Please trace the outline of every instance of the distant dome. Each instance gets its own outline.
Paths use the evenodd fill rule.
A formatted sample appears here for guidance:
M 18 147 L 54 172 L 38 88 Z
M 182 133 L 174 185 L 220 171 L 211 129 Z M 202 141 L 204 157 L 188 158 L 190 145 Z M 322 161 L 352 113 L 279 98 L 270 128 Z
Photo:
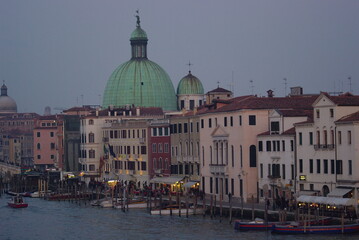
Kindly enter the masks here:
M 0 113 L 16 113 L 17 111 L 17 105 L 15 101 L 10 97 L 7 94 L 7 88 L 5 84 L 3 84 L 1 88 L 0 105 Z
M 181 79 L 178 85 L 177 89 L 177 93 L 178 95 L 182 94 L 183 95 L 200 94 L 204 94 L 204 91 L 203 86 L 201 82 L 198 78 L 191 74 L 191 71 L 189 71 L 189 74 Z
M 146 32 L 141 28 L 139 16 L 137 14 L 137 23 L 136 28 L 132 33 L 130 38 L 132 54 L 132 58 L 118 67 L 111 75 L 107 83 L 103 96 L 103 107 L 115 106 L 119 107 L 128 105 L 132 105 L 146 107 L 160 107 L 166 111 L 177 110 L 176 101 L 176 94 L 171 80 L 167 73 L 157 64 L 147 58 L 147 41 L 148 41 Z

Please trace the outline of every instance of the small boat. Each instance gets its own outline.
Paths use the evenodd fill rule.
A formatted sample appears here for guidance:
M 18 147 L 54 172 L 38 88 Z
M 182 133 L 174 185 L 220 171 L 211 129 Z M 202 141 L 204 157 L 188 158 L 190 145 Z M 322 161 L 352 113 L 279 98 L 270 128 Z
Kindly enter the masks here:
M 327 225 L 319 226 L 321 225 L 313 226 L 308 226 L 286 225 L 277 225 L 273 226 L 272 231 L 272 233 L 291 234 L 320 234 L 349 233 L 359 232 L 359 223 L 354 224 L 334 225 Z
M 247 221 L 235 220 L 234 225 L 234 229 L 237 230 L 270 230 L 275 224 L 279 224 L 279 222 L 266 222 L 262 219 L 258 219 L 258 218 L 253 221 Z M 284 224 L 290 224 L 288 223 L 281 223 Z
M 9 202 L 8 201 L 8 206 L 14 208 L 24 208 L 28 207 L 28 204 L 24 202 L 24 200 L 22 196 L 18 195 L 17 196 L 13 196 Z
M 196 208 L 191 207 L 187 209 L 186 207 L 179 208 L 178 205 L 174 205 L 170 206 L 166 206 L 165 208 L 159 209 L 161 208 L 152 209 L 151 211 L 151 215 L 183 215 L 181 216 L 186 215 L 195 215 L 204 213 L 202 208 Z
M 234 229 L 237 230 L 271 230 L 276 225 L 290 225 L 290 223 L 288 222 L 265 222 L 263 219 L 257 218 L 253 221 L 246 221 L 236 220 L 234 224 Z M 311 225 L 330 224 L 328 223 L 332 220 L 329 216 L 328 218 L 319 219 L 319 220 L 314 219 L 309 222 L 311 223 L 307 223 L 307 225 Z M 296 225 L 300 226 L 303 226 L 304 224 L 305 223 L 301 222 Z

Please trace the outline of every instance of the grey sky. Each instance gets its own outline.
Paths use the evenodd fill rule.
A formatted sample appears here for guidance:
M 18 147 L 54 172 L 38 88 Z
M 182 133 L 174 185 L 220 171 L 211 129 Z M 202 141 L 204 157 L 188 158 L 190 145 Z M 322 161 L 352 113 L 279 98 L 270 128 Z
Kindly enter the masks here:
M 285 91 L 284 78 L 287 78 L 287 94 L 291 86 L 302 86 L 305 93 L 317 93 L 321 91 L 349 91 L 350 87 L 348 77 L 352 79 L 352 92 L 359 94 L 359 1 L 306 0 L 296 1 L 273 1 L 235 0 L 215 1 L 183 0 L 179 1 L 163 0 L 124 1 L 114 0 L 63 0 L 59 1 L 43 0 L 0 0 L 0 80 L 5 80 L 9 95 L 16 100 L 19 112 L 36 112 L 43 115 L 45 106 L 49 106 L 56 112 L 53 108 L 67 108 L 84 104 L 100 104 L 106 83 L 113 70 L 122 63 L 130 59 L 130 35 L 136 26 L 135 11 L 140 8 L 141 25 L 148 35 L 148 58 L 163 67 L 170 76 L 176 89 L 180 79 L 188 73 L 188 61 L 194 64 L 191 68 L 193 74 L 201 80 L 206 92 L 216 88 L 218 80 L 221 87 L 234 90 L 236 96 L 253 93 L 265 96 L 268 89 L 273 89 L 276 96 L 284 96 Z M 253 80 L 253 90 L 251 86 L 249 80 Z M 234 86 L 231 85 L 233 75 Z

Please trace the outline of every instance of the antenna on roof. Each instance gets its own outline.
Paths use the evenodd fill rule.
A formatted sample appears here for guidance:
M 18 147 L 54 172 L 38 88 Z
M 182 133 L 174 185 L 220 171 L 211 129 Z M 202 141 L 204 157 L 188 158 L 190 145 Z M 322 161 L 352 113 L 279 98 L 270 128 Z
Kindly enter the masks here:
M 287 78 L 282 79 L 284 80 L 285 89 L 285 93 L 284 97 L 288 94 L 286 93 L 287 91 Z
M 221 82 L 217 81 L 217 88 L 219 88 L 219 83 Z
M 254 91 L 253 80 L 252 79 L 249 81 L 250 83 L 251 95 L 254 95 Z
M 349 83 L 349 92 L 352 93 L 352 85 L 351 76 L 348 77 Z

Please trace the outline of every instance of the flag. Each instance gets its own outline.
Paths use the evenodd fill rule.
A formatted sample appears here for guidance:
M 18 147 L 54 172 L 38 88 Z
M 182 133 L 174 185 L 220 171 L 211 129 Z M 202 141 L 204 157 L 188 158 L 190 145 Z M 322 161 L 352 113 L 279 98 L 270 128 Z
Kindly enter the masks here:
M 108 150 L 105 144 L 104 143 L 103 150 L 105 155 L 107 155 L 108 151 Z
M 109 145 L 109 149 L 110 153 L 113 157 L 116 157 L 116 155 L 113 150 L 113 146 Z

